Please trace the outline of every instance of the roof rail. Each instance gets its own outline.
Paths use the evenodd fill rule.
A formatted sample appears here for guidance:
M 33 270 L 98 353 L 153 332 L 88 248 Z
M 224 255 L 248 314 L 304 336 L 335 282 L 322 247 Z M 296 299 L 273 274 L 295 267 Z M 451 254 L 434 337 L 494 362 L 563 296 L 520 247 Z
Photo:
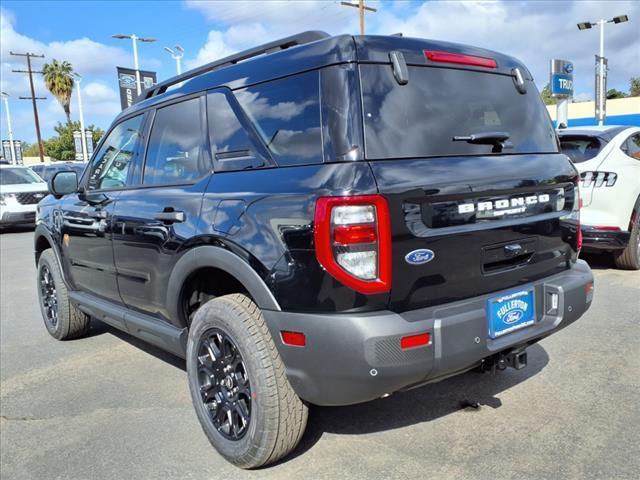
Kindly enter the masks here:
M 328 33 L 321 31 L 308 31 L 287 37 L 252 48 L 240 52 L 213 62 L 201 66 L 157 84 L 150 88 L 143 91 L 142 99 L 147 99 L 165 92 L 168 87 L 206 73 L 229 66 L 250 58 L 300 45 L 309 43 L 329 37 Z

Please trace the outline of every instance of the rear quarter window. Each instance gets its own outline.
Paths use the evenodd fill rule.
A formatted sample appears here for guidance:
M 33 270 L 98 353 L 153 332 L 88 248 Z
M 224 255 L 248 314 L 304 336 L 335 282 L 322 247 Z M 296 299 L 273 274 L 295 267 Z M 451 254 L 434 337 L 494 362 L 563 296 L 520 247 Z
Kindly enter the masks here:
M 560 138 L 561 151 L 571 159 L 573 163 L 580 163 L 595 158 L 601 150 L 605 143 L 605 142 L 596 137 L 590 136 L 583 136 L 561 135 Z
M 255 127 L 262 140 L 271 153 L 273 159 L 281 166 L 300 165 L 322 163 L 322 144 L 319 93 L 319 71 L 311 71 L 237 90 L 234 93 L 243 109 Z

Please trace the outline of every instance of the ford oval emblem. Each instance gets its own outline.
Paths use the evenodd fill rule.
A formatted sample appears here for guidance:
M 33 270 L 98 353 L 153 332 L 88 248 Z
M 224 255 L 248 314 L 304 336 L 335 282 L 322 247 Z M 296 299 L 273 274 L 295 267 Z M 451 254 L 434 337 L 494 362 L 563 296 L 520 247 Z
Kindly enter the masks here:
M 522 319 L 525 313 L 523 310 L 518 308 L 511 311 L 507 313 L 503 320 L 504 324 L 512 324 L 517 322 Z
M 435 256 L 434 252 L 429 249 L 418 249 L 410 252 L 405 256 L 405 261 L 410 264 L 415 265 L 419 265 L 427 263 L 431 261 Z

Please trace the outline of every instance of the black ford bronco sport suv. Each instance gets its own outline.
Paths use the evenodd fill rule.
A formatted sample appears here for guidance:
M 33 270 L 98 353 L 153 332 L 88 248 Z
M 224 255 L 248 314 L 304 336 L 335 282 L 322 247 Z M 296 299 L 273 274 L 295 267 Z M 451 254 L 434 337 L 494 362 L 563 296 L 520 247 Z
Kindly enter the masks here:
M 308 404 L 343 405 L 364 402 L 478 368 L 525 367 L 526 347 L 574 322 L 590 307 L 594 281 L 589 267 L 577 258 L 580 248 L 578 174 L 567 157 L 559 152 L 556 134 L 527 68 L 512 57 L 472 47 L 397 36 L 329 36 L 320 32 L 306 32 L 211 63 L 147 89 L 143 99 L 117 116 L 79 180 L 74 172 L 58 172 L 50 181 L 51 194 L 39 204 L 35 242 L 39 299 L 46 327 L 56 339 L 76 338 L 87 332 L 92 316 L 186 359 L 189 386 L 197 416 L 212 445 L 228 460 L 245 469 L 277 461 L 295 447 L 305 430 Z

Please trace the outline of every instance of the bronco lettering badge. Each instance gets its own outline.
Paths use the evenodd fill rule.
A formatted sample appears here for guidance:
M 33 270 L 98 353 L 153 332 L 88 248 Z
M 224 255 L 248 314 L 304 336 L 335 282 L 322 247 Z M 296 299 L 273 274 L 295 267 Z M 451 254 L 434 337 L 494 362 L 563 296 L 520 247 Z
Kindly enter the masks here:
M 481 201 L 476 204 L 472 203 L 465 203 L 458 205 L 458 213 L 463 214 L 476 212 L 480 213 L 483 212 L 492 217 L 498 217 L 504 215 L 522 213 L 526 211 L 527 206 L 548 203 L 551 199 L 549 194 L 539 194 L 492 201 Z

